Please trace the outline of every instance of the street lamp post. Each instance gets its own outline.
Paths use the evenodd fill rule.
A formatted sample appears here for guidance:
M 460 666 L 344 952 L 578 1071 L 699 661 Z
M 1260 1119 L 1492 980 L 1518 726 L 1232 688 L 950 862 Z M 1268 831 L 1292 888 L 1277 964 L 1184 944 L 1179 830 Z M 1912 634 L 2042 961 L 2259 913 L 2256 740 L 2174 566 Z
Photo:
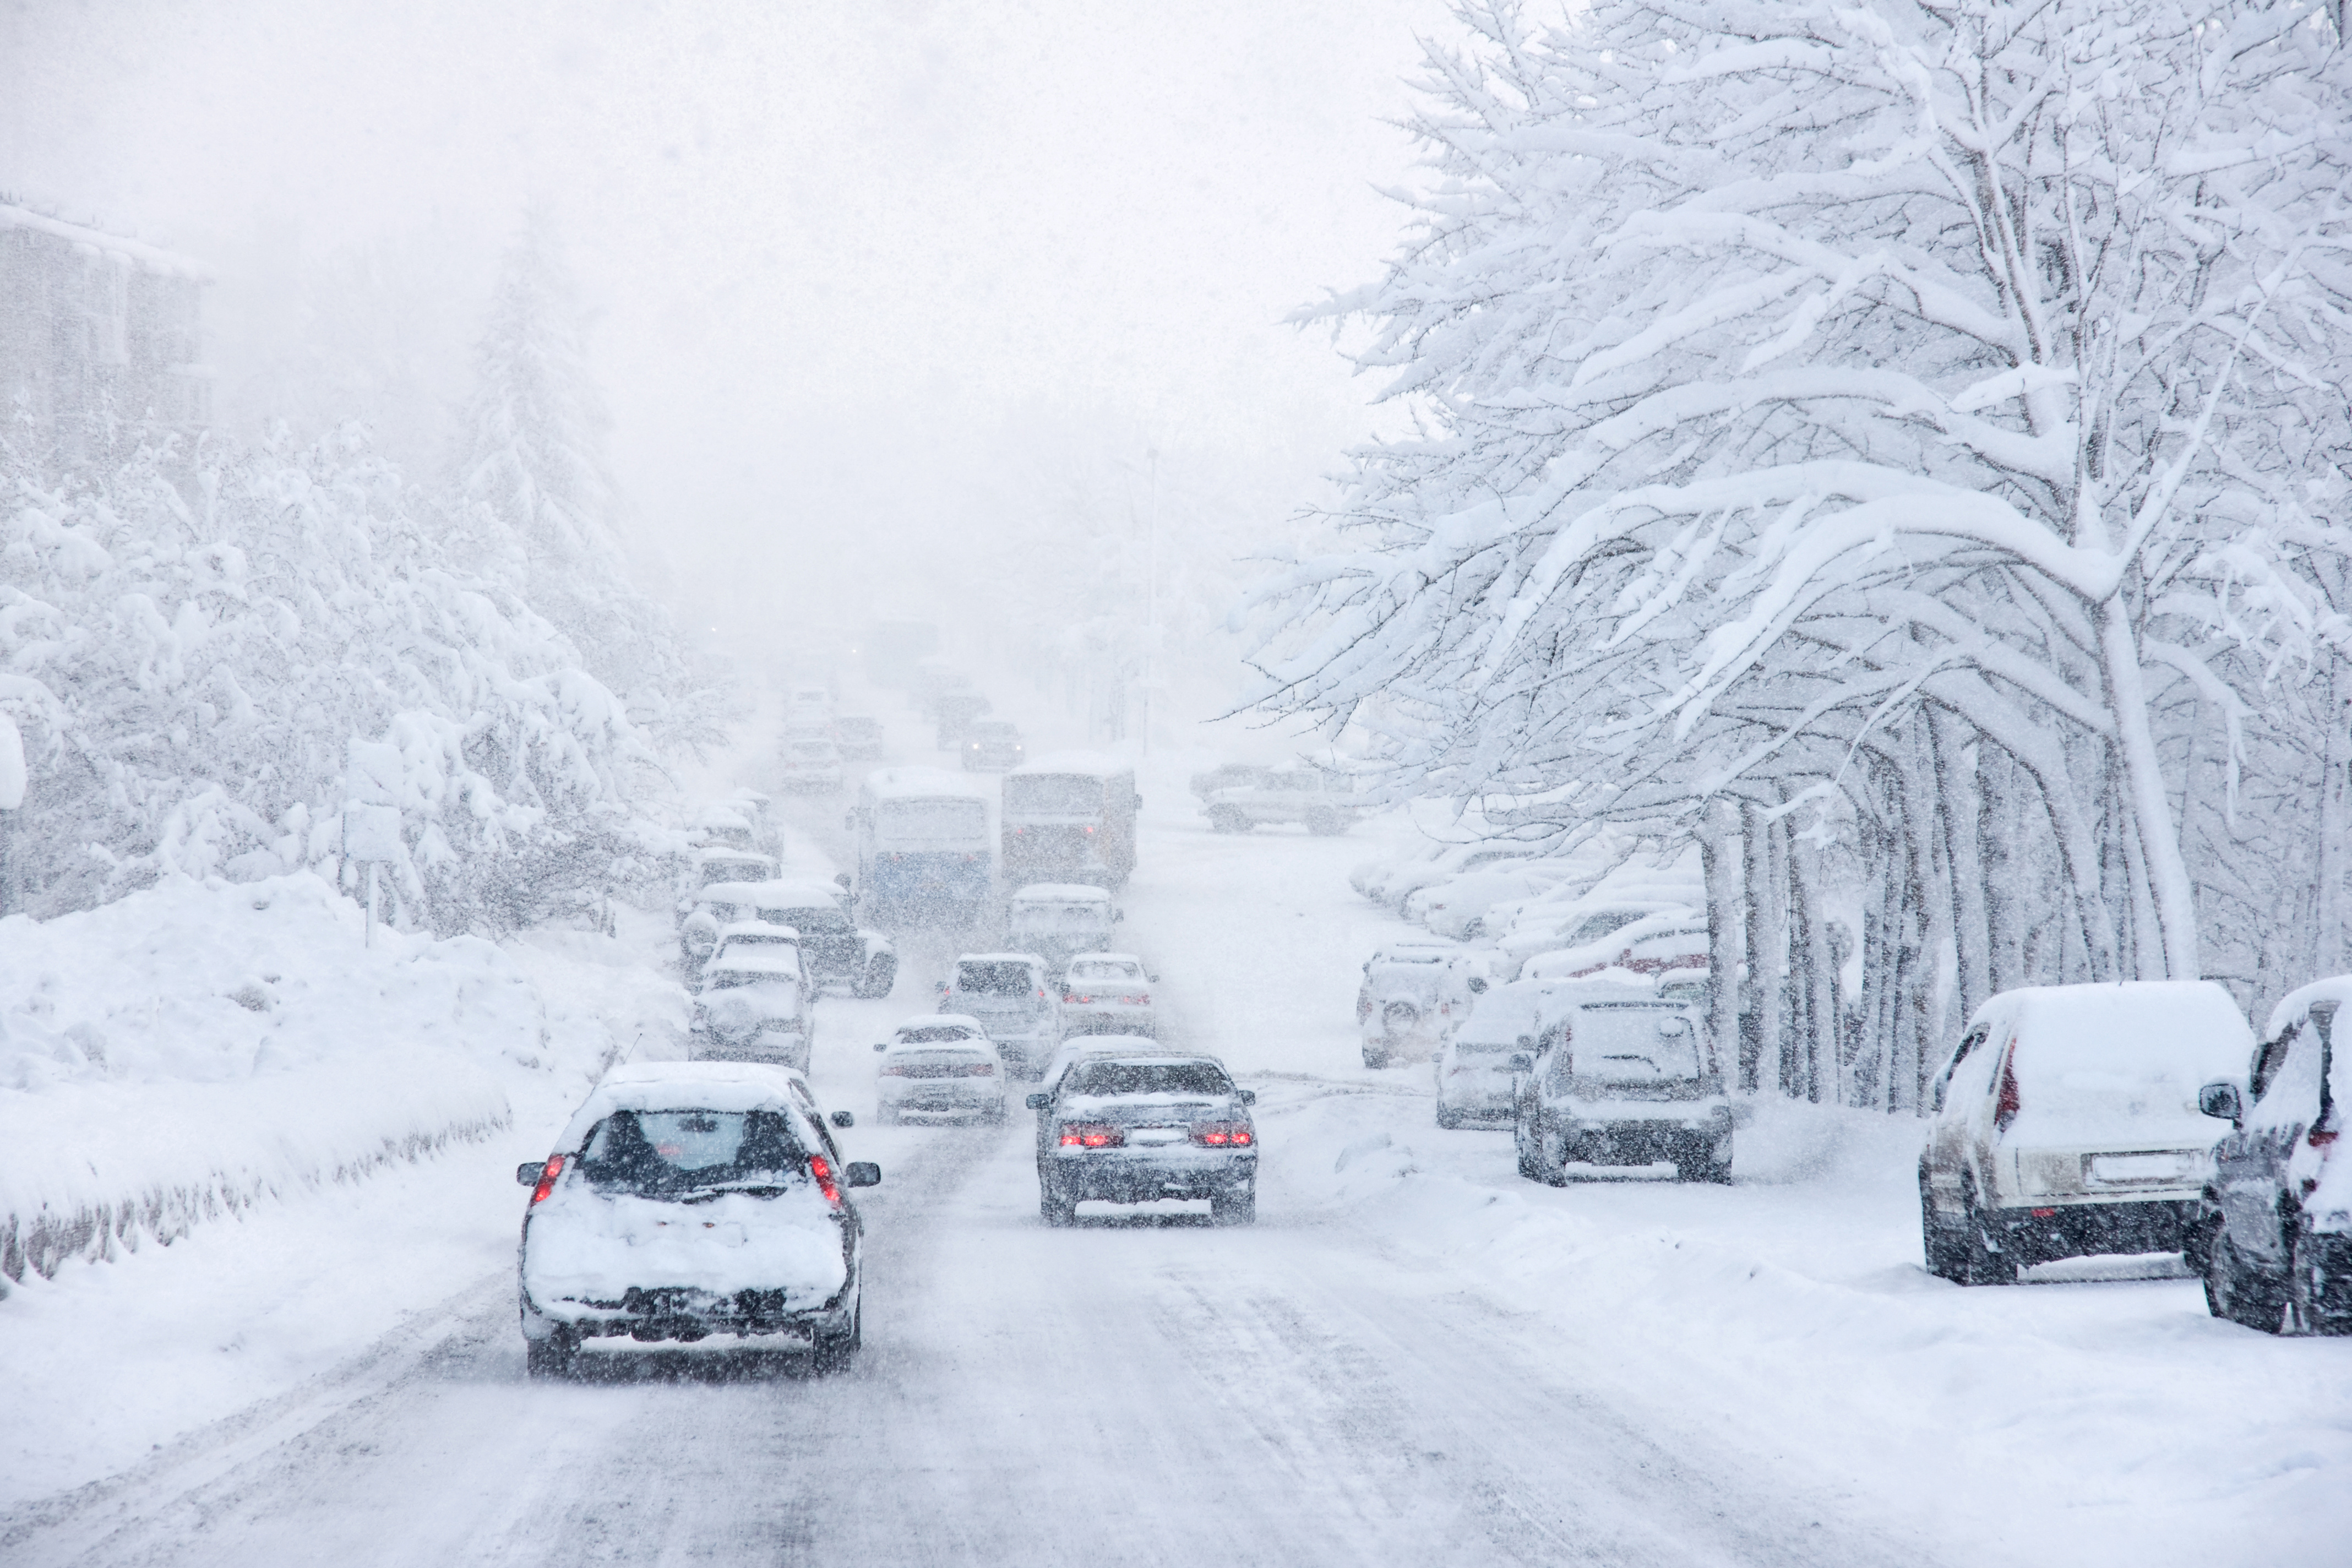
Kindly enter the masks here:
M 1156 678 L 1156 658 L 1158 642 L 1156 590 L 1158 528 L 1157 481 L 1158 449 L 1156 446 L 1147 449 L 1150 465 L 1150 490 L 1148 512 L 1147 619 L 1147 647 L 1141 705 L 1142 754 L 1148 757 L 1150 752 L 1153 685 Z

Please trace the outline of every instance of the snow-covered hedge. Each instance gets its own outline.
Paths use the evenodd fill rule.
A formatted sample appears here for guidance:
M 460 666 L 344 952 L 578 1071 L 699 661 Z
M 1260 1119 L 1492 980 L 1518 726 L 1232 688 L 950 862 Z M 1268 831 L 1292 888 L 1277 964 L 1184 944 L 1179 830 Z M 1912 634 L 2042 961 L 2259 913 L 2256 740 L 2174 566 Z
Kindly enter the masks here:
M 299 872 L 244 885 L 176 878 L 100 909 L 40 922 L 20 916 L 0 921 L 0 1268 L 15 1278 L 152 1237 L 169 1242 L 196 1222 L 292 1187 L 343 1180 L 506 1125 L 510 1113 L 499 1072 L 543 1067 L 549 1042 L 539 991 L 499 946 L 475 937 L 437 940 L 381 929 L 365 947 L 362 913 L 321 877 Z

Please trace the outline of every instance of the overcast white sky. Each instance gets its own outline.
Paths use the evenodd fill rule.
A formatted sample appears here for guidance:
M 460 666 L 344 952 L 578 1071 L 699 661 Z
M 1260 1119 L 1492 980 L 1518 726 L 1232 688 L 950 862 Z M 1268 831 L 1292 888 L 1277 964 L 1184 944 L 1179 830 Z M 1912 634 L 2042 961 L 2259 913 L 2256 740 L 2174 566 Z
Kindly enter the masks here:
M 984 530 L 1047 452 L 1160 444 L 1197 481 L 1279 521 L 1369 422 L 1365 394 L 1322 337 L 1279 324 L 1301 302 L 1370 277 L 1398 233 L 1400 211 L 1373 190 L 1408 178 L 1410 148 L 1395 129 L 1423 31 L 1444 26 L 1441 0 L 992 0 L 987 4 L 657 4 L 196 0 L 184 4 L 0 0 L 0 190 L 205 256 L 222 275 L 211 304 L 215 357 L 232 378 L 287 343 L 304 267 L 358 245 L 400 259 L 428 318 L 415 331 L 428 381 L 457 392 L 491 260 L 527 197 L 553 208 L 596 316 L 593 352 L 614 415 L 614 467 L 646 528 L 668 549 L 683 603 L 719 619 L 747 612 L 744 584 L 827 552 L 844 533 L 890 560 L 919 559 L 937 541 Z

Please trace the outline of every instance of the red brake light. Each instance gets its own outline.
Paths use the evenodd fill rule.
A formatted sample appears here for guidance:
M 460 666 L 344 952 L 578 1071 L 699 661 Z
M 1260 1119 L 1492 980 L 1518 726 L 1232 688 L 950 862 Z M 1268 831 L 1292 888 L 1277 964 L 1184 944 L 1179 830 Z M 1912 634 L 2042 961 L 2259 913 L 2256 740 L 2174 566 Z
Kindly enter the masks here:
M 1192 1130 L 1192 1141 L 1212 1147 L 1245 1147 L 1254 1144 L 1254 1130 L 1245 1122 L 1208 1122 L 1197 1124 Z
M 2000 1083 L 1995 1119 L 1997 1129 L 2004 1131 L 2021 1110 L 2021 1098 L 2013 1066 L 2014 1040 L 2004 1058 Z
M 810 1160 L 810 1172 L 828 1203 L 837 1208 L 841 1203 L 840 1192 L 827 1160 L 823 1155 L 811 1155 Z
M 1063 1147 L 1081 1147 L 1090 1149 L 1124 1146 L 1125 1138 L 1123 1130 L 1113 1125 L 1096 1123 L 1067 1123 L 1062 1127 L 1059 1135 L 1059 1144 Z
M 2337 1141 L 2338 1133 L 2335 1129 L 2314 1129 L 2306 1134 L 2306 1141 L 2310 1146 L 2316 1148 L 2326 1147 Z
M 549 1197 L 566 1163 L 566 1156 L 559 1154 L 551 1157 L 543 1168 L 542 1174 L 531 1195 L 530 1204 L 536 1205 Z
M 970 1064 L 962 1069 L 965 1076 L 974 1076 L 988 1077 L 995 1075 L 995 1065 L 992 1062 L 982 1061 Z

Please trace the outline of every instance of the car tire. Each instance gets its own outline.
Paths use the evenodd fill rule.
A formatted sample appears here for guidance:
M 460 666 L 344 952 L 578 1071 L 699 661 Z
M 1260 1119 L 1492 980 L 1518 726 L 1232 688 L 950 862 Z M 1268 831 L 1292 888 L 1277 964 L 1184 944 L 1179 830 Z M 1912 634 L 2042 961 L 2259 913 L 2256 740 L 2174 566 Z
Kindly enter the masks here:
M 1248 816 L 1239 809 L 1229 807 L 1214 807 L 1208 814 L 1212 831 L 1223 834 L 1234 834 L 1247 831 L 1251 825 Z
M 1710 1184 L 1731 1184 L 1733 1181 L 1733 1157 L 1727 1146 L 1721 1157 L 1717 1158 L 1711 1147 L 1704 1163 L 1700 1180 Z
M 817 1335 L 812 1346 L 812 1369 L 820 1374 L 829 1374 L 845 1371 L 852 1364 L 862 1347 L 862 1295 L 853 1310 L 850 1326 L 845 1332 L 835 1335 Z
M 1524 1120 L 1515 1116 L 1513 1130 L 1514 1151 L 1517 1173 L 1522 1179 L 1536 1180 L 1539 1174 L 1533 1151 L 1527 1137 Z
M 1254 1226 L 1255 1216 L 1254 1186 L 1213 1194 L 1211 1199 L 1211 1215 L 1213 1224 L 1219 1226 Z
M 1938 1215 L 1934 1207 L 1929 1188 L 1923 1173 L 1920 1184 L 1921 1219 L 1924 1266 L 1931 1276 L 1959 1283 L 1965 1267 L 1965 1234 L 1962 1226 Z
M 1336 836 L 1345 831 L 1346 826 L 1345 819 L 1333 813 L 1318 811 L 1307 814 L 1305 824 L 1310 833 L 1317 836 Z
M 2208 1244 L 2204 1287 L 2210 1315 L 2267 1333 L 2277 1334 L 2283 1331 L 2289 1291 L 2287 1281 L 2273 1279 L 2259 1268 L 2244 1263 L 2224 1227 L 2216 1231 Z
M 868 963 L 852 986 L 852 994 L 855 998 L 871 1000 L 887 998 L 895 985 L 896 960 L 882 954 Z
M 1047 1226 L 1056 1228 L 1068 1227 L 1076 1223 L 1075 1203 L 1066 1198 L 1051 1184 L 1041 1184 L 1040 1205 L 1041 1218 Z
M 1972 1192 L 1965 1203 L 1960 1253 L 1960 1273 L 1958 1282 L 1965 1286 L 1997 1286 L 2015 1284 L 2018 1268 L 2012 1258 L 1998 1247 L 1976 1205 Z
M 1378 1070 L 1386 1068 L 1390 1064 L 1390 1054 L 1384 1049 L 1366 1045 L 1361 1052 L 1366 1068 Z
M 1556 1129 L 1544 1129 L 1539 1126 L 1537 1161 L 1538 1178 L 1553 1186 L 1564 1186 L 1567 1183 L 1566 1165 L 1569 1160 L 1569 1153 L 1563 1138 Z
M 1436 1125 L 1440 1130 L 1460 1130 L 1465 1124 L 1465 1119 L 1460 1112 L 1449 1110 L 1442 1100 L 1436 1103 L 1435 1120 Z
M 2317 1266 L 2311 1254 L 2315 1240 L 2300 1223 L 2290 1244 L 2286 1286 L 2287 1319 L 2296 1332 L 2326 1336 L 2352 1334 L 2352 1313 L 2332 1309 L 2322 1292 L 2314 1289 Z
M 558 1379 L 571 1376 L 574 1369 L 578 1340 L 568 1329 L 558 1328 L 545 1339 L 526 1341 L 526 1366 L 528 1376 L 537 1379 Z

